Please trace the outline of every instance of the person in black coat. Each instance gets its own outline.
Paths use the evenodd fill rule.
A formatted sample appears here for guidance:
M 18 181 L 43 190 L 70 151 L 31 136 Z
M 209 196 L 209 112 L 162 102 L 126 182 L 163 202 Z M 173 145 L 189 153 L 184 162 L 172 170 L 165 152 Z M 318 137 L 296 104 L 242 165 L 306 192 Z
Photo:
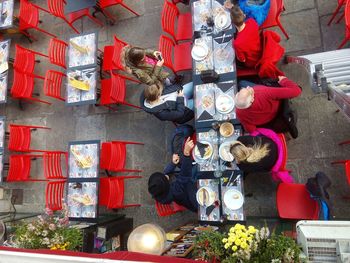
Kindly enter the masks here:
M 180 205 L 185 207 L 193 212 L 197 212 L 198 208 L 198 204 L 196 200 L 196 194 L 197 190 L 196 183 L 191 180 L 192 176 L 192 161 L 190 155 L 194 145 L 193 141 L 189 137 L 186 141 L 183 152 L 183 158 L 181 161 L 181 170 L 175 181 L 169 183 L 169 176 L 160 172 L 154 173 L 150 176 L 148 183 L 148 190 L 154 199 L 160 203 L 165 204 L 169 204 L 173 202 L 173 201 Z
M 189 121 L 194 118 L 194 113 L 190 106 L 194 107 L 193 106 L 193 100 L 189 99 L 188 101 L 184 96 L 184 92 L 182 90 L 182 86 L 177 84 L 170 85 L 165 87 L 160 84 L 156 84 L 145 87 L 144 91 L 141 95 L 140 100 L 140 106 L 144 111 L 153 115 L 159 119 L 163 121 L 172 121 L 176 123 L 181 124 L 185 123 Z
M 239 136 L 237 141 L 231 144 L 230 148 L 230 152 L 235 160 L 239 169 L 245 173 L 264 172 L 269 172 L 275 164 L 278 158 L 278 149 L 276 143 L 271 139 L 265 136 Z

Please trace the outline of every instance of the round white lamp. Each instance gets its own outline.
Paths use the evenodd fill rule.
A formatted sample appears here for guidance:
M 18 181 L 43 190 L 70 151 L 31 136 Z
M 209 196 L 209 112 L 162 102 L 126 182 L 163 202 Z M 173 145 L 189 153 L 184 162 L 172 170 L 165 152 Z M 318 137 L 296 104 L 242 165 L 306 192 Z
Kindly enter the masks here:
M 139 226 L 132 231 L 128 239 L 127 244 L 128 251 L 135 252 L 140 252 L 142 253 L 159 255 L 164 251 L 166 242 L 166 235 L 164 231 L 160 226 L 153 224 L 145 224 L 140 226 Z

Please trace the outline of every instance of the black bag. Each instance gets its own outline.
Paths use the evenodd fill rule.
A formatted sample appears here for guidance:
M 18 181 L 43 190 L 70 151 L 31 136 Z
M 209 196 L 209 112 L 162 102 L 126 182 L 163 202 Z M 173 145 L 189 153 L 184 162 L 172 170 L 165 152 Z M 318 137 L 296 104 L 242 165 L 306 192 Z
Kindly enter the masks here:
M 205 83 L 210 83 L 217 82 L 219 79 L 219 75 L 214 71 L 216 70 L 206 70 L 201 72 L 200 77 L 204 84 Z

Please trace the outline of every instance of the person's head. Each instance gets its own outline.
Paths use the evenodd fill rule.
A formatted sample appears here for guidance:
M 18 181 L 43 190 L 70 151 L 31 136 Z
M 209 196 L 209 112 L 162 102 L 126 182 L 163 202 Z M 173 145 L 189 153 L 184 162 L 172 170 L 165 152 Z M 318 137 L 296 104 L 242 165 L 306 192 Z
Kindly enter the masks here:
M 144 60 L 145 56 L 145 50 L 141 48 L 137 47 L 133 47 L 129 50 L 128 55 L 128 59 L 132 64 L 136 66 L 141 62 Z
M 169 178 L 165 174 L 158 172 L 156 172 L 151 175 L 148 181 L 148 190 L 154 199 L 159 200 L 166 198 L 169 192 L 170 187 Z
M 245 162 L 252 163 L 260 161 L 263 158 L 269 154 L 270 150 L 267 144 L 262 145 L 260 140 L 258 140 L 252 147 L 248 147 L 239 141 L 237 141 L 232 144 L 231 143 L 230 151 L 233 156 L 238 163 Z
M 146 101 L 149 102 L 153 102 L 157 100 L 161 95 L 161 89 L 158 85 L 154 84 L 145 87 L 144 92 L 144 96 Z
M 245 17 L 245 15 L 238 5 L 235 5 L 231 10 L 230 12 L 231 16 L 231 20 L 233 24 L 237 27 L 243 26 L 246 15 Z
M 241 109 L 246 109 L 250 107 L 253 104 L 254 100 L 254 90 L 252 87 L 248 86 L 245 88 L 243 88 L 236 94 L 235 99 L 235 104 L 236 108 Z

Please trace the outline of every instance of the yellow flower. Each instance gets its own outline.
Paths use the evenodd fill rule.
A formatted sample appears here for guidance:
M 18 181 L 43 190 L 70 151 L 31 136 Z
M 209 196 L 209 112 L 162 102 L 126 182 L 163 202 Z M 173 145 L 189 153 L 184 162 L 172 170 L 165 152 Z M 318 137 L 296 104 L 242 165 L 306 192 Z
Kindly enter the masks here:
M 222 241 L 223 243 L 227 243 L 228 239 L 227 238 L 223 238 Z
M 235 242 L 236 238 L 232 236 L 231 235 L 228 239 L 228 242 L 232 243 Z
M 230 244 L 226 243 L 224 246 L 225 249 L 228 249 L 230 246 Z
M 243 238 L 247 238 L 247 234 L 246 233 L 242 233 L 241 236 Z
M 235 243 L 235 245 L 239 246 L 241 244 L 241 240 L 240 239 L 236 239 L 234 243 Z
M 238 247 L 234 245 L 233 247 L 232 245 L 232 250 L 235 251 L 237 251 Z
M 49 249 L 52 250 L 57 250 L 57 247 L 55 246 L 53 246 Z
M 230 233 L 234 233 L 235 231 L 235 227 L 231 227 L 229 231 Z
M 242 246 L 240 247 L 244 249 L 247 248 L 247 246 L 248 246 L 246 242 L 242 242 L 240 246 Z

